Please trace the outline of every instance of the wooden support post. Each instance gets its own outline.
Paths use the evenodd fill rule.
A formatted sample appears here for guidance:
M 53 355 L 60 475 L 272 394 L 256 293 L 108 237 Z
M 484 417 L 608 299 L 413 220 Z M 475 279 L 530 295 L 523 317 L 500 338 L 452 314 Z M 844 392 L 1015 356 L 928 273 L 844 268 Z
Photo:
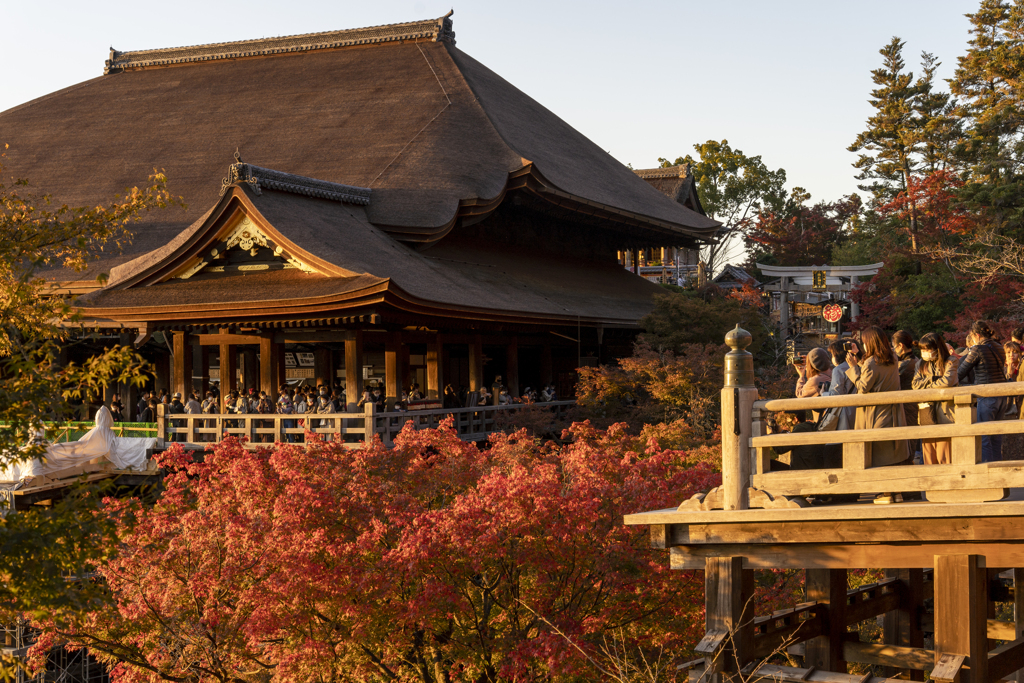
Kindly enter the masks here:
M 1015 632 L 1015 640 L 1024 637 L 1024 569 L 1018 568 L 1012 569 L 1014 594 L 1013 613 Z M 1019 683 L 1024 683 L 1024 668 L 1014 673 L 1013 679 Z
M 249 389 L 255 388 L 259 385 L 256 351 L 250 348 L 246 348 L 242 353 L 243 369 L 243 381 L 242 393 L 247 393 Z
M 868 469 L 871 465 L 871 452 L 869 443 L 843 443 L 843 470 L 863 470 Z
M 469 362 L 470 390 L 476 392 L 483 386 L 483 360 L 482 339 L 481 335 L 477 334 L 473 336 L 469 348 Z
M 973 465 L 981 462 L 982 450 L 982 436 L 968 436 L 964 437 L 951 437 L 952 465 Z M 976 398 L 972 395 L 954 396 L 955 424 L 960 425 L 971 425 L 977 422 Z
M 389 332 L 385 341 L 385 375 L 386 407 L 388 411 L 393 410 L 397 402 L 401 399 L 402 385 L 402 370 L 400 365 L 402 356 L 401 349 L 401 332 Z
M 276 400 L 276 392 L 278 388 L 279 374 L 278 367 L 280 352 L 280 344 L 273 341 L 273 336 L 269 334 L 261 337 L 260 344 L 260 389 L 267 393 L 268 398 L 272 401 Z
M 346 399 L 348 412 L 355 412 L 359 409 L 357 405 L 363 393 L 363 379 L 362 375 L 363 355 L 363 332 L 358 330 L 353 334 L 353 338 L 345 341 L 345 347 Z
M 843 655 L 844 635 L 846 631 L 847 569 L 805 569 L 805 578 L 806 600 L 827 604 L 822 636 L 811 639 L 806 642 L 804 666 L 833 672 L 847 673 L 847 665 Z
M 154 397 L 156 397 L 160 389 L 165 389 L 170 390 L 172 386 L 172 379 L 170 357 L 170 352 L 161 350 L 154 362 L 155 370 L 154 384 L 153 389 L 154 393 Z
M 237 389 L 237 346 L 225 343 L 219 345 L 220 355 L 220 389 L 222 397 Z
M 166 404 L 160 403 L 157 406 L 157 414 L 156 418 L 157 428 L 157 434 L 158 446 L 163 447 L 169 442 L 168 441 L 166 430 L 168 424 L 166 408 L 167 408 Z
M 770 471 L 770 460 L 769 449 L 765 448 L 751 448 L 751 461 L 750 470 L 752 473 L 760 475 Z M 767 435 L 767 427 L 762 410 L 756 408 L 752 413 L 751 438 Z
M 900 583 L 900 601 L 899 608 L 885 613 L 883 620 L 883 644 L 914 648 L 923 648 L 923 633 L 921 629 L 919 615 L 922 609 L 925 597 L 924 586 L 924 572 L 920 569 L 890 569 L 885 572 L 886 578 L 896 578 Z M 911 680 L 923 681 L 923 671 L 886 667 L 885 676 L 892 678 L 905 671 L 909 674 Z
M 988 666 L 986 604 L 988 600 L 988 589 L 985 570 L 980 567 L 981 555 L 938 555 L 934 557 L 935 651 L 937 664 L 943 655 L 964 655 L 969 671 L 964 674 L 967 683 L 988 683 L 987 671 Z
M 200 370 L 198 391 L 201 401 L 210 389 L 210 364 L 212 351 L 212 347 L 206 346 L 200 346 Z
M 743 569 L 743 557 L 710 557 L 706 559 L 705 576 L 706 630 L 710 634 L 714 632 L 729 634 L 721 641 L 727 647 L 714 655 L 718 661 L 711 662 L 713 657 L 709 656 L 706 665 L 717 671 L 733 671 L 746 665 L 751 656 L 755 607 L 751 601 L 754 589 L 753 570 Z
M 332 355 L 330 349 L 323 347 L 317 347 L 314 351 L 314 377 L 316 386 L 333 386 L 333 381 Z
M 368 402 L 363 406 L 364 410 L 364 441 L 370 444 L 373 440 L 375 432 L 376 410 L 376 403 Z
M 516 397 L 520 396 L 518 338 L 517 336 L 511 336 L 506 347 L 506 371 L 505 382 L 511 396 Z
M 174 367 L 173 374 L 173 386 L 172 393 L 181 393 L 183 402 L 186 401 L 192 387 L 192 354 L 191 345 L 188 333 L 174 331 L 173 336 L 173 345 L 174 349 L 173 358 Z
M 138 387 L 130 382 L 118 382 L 118 395 L 121 402 L 124 415 L 124 421 L 132 421 L 135 417 L 136 407 L 138 400 Z M 132 339 L 130 334 L 123 332 L 119 334 L 119 345 L 126 347 L 132 347 Z
M 540 372 L 541 378 L 541 383 L 546 386 L 553 383 L 553 370 L 552 349 L 550 343 L 544 343 L 541 348 Z
M 426 363 L 426 370 L 427 388 L 426 397 L 440 399 L 443 395 L 443 372 L 442 349 L 443 341 L 439 333 L 433 341 L 428 342 L 427 346 Z
M 273 347 L 275 358 L 274 362 L 275 370 L 275 391 L 273 396 L 270 396 L 271 401 L 276 403 L 279 394 L 287 385 L 287 371 L 285 355 L 285 345 L 283 342 L 279 343 L 274 342 Z
M 725 386 L 721 391 L 722 419 L 722 488 L 724 492 L 723 510 L 740 510 L 749 508 L 748 490 L 751 484 L 750 469 L 751 461 L 749 447 L 752 425 L 751 416 L 754 403 L 757 399 L 757 390 L 753 385 L 753 356 L 744 349 L 751 343 L 751 335 L 737 325 L 725 338 L 726 342 L 732 349 L 725 357 Z

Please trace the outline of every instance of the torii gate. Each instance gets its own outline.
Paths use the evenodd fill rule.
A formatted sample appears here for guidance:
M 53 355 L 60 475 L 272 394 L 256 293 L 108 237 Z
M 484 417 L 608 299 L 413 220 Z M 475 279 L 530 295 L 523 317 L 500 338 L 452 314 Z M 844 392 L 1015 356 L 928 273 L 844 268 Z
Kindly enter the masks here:
M 789 337 L 789 313 L 788 300 L 789 292 L 849 292 L 858 284 L 861 277 L 869 278 L 874 275 L 884 266 L 884 261 L 870 265 L 854 266 L 835 266 L 821 265 L 789 267 L 777 266 L 756 263 L 757 267 L 764 275 L 779 277 L 779 282 L 764 286 L 765 291 L 781 291 L 780 314 L 780 329 L 783 340 Z M 851 304 L 851 318 L 855 319 L 859 314 L 859 306 L 855 303 Z

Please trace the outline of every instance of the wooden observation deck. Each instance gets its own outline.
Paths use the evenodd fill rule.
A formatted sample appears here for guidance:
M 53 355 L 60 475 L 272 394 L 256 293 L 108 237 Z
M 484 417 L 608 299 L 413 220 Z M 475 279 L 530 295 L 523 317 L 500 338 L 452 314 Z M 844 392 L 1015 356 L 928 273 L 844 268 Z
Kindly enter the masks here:
M 706 585 L 706 634 L 696 648 L 703 658 L 690 663 L 690 680 L 702 683 L 731 678 L 828 683 L 879 683 L 887 677 L 949 681 L 972 683 L 1017 680 L 1024 661 L 1024 498 L 1015 488 L 1024 488 L 1024 461 L 981 462 L 981 436 L 1024 433 L 1024 420 L 977 423 L 976 398 L 1024 394 L 1024 383 L 804 399 L 757 401 L 748 333 L 738 328 L 727 335 L 726 385 L 722 392 L 723 486 L 682 502 L 678 508 L 628 515 L 625 524 L 650 526 L 652 546 L 669 549 L 673 569 L 704 569 Z M 909 403 L 954 400 L 955 425 L 764 435 L 763 412 Z M 948 437 L 952 440 L 953 465 L 871 467 L 871 444 L 876 441 Z M 754 569 L 799 569 L 805 571 L 805 603 L 767 616 L 754 614 Z M 843 468 L 770 472 L 769 448 L 842 443 Z M 887 492 L 924 492 L 925 500 L 881 505 L 863 502 L 811 506 L 808 498 Z M 849 627 L 875 617 L 883 622 L 883 643 L 862 643 Z M 883 582 L 849 590 L 848 569 L 885 569 Z M 803 667 L 768 664 L 768 655 L 786 651 L 803 655 Z M 882 676 L 848 674 L 850 663 L 873 665 Z M 1011 603 L 1013 619 L 997 620 L 997 603 Z

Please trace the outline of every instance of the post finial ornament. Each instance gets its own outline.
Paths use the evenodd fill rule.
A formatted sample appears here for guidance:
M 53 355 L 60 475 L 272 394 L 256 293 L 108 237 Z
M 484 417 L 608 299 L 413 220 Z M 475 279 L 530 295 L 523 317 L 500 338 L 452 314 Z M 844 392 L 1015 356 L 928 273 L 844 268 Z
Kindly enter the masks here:
M 725 342 L 731 349 L 725 356 L 725 364 L 724 371 L 726 387 L 754 387 L 753 358 L 752 354 L 745 350 L 752 342 L 752 335 L 738 325 L 725 336 Z

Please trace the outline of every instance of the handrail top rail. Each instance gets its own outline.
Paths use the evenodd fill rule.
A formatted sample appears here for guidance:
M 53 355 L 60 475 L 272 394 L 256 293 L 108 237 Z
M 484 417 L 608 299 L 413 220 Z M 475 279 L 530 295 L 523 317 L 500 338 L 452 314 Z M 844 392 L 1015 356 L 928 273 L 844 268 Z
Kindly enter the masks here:
M 334 418 L 349 419 L 366 417 L 366 412 L 361 410 L 354 412 L 320 413 L 313 411 L 302 413 L 165 413 L 164 418 L 174 420 L 182 420 L 187 418 L 200 419 L 213 419 L 220 418 L 234 420 L 249 418 L 266 420 L 274 418 L 289 419 L 330 419 Z M 374 417 L 393 417 L 406 416 L 410 417 L 459 413 L 517 409 L 529 406 L 537 406 L 542 407 L 575 405 L 575 400 L 563 400 L 559 401 L 537 402 L 528 404 L 520 403 L 501 405 L 486 405 L 458 408 L 443 408 L 423 410 L 389 411 L 373 412 Z
M 856 407 L 913 403 L 949 401 L 958 396 L 996 397 L 1024 395 L 1024 382 L 1003 382 L 994 384 L 970 385 L 939 389 L 908 390 L 835 396 L 804 398 L 768 399 L 756 401 L 752 407 L 756 410 L 782 411 L 803 410 L 817 410 L 838 407 Z

